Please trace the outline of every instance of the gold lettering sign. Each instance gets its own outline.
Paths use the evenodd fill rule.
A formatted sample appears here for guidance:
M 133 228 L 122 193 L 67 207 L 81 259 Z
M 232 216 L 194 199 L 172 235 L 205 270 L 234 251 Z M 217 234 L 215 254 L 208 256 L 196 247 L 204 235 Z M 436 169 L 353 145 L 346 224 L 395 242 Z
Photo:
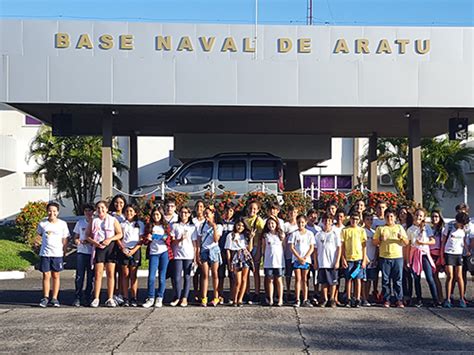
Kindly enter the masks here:
M 338 39 L 335 47 L 334 53 L 338 54 L 339 53 L 349 53 L 349 48 L 347 43 L 345 39 Z
M 159 50 L 164 50 L 169 51 L 172 49 L 171 40 L 171 36 L 167 36 L 165 37 L 161 36 L 157 36 L 156 39 L 156 49 Z
M 221 51 L 224 52 L 230 51 L 233 52 L 237 52 L 237 47 L 233 38 L 232 37 L 229 37 L 225 38 Z
M 282 53 L 286 53 L 290 51 L 292 48 L 292 43 L 291 39 L 287 38 L 279 38 L 278 41 L 278 52 Z
M 356 48 L 355 52 L 358 54 L 362 53 L 366 54 L 370 53 L 369 46 L 369 40 L 367 39 L 357 39 L 356 42 Z
M 58 48 L 68 48 L 70 45 L 70 39 L 69 34 L 65 33 L 57 33 L 55 36 L 55 47 Z
M 298 39 L 298 52 L 301 53 L 311 53 L 311 39 L 309 38 L 300 38 L 302 39 Z
M 416 52 L 419 54 L 427 54 L 430 50 L 430 40 L 417 40 L 415 41 L 416 47 Z
M 134 48 L 133 45 L 133 35 L 121 35 L 120 38 L 120 49 L 125 50 L 131 50 Z
M 99 43 L 99 48 L 107 50 L 113 48 L 113 38 L 111 35 L 105 34 L 99 37 L 99 39 L 100 45 Z
M 251 42 L 250 38 L 244 38 L 243 43 L 243 51 L 246 52 L 251 52 L 251 53 L 255 52 L 255 47 L 253 47 L 251 46 Z
M 81 34 L 78 41 L 76 48 L 79 49 L 85 48 L 88 49 L 92 49 L 93 47 L 93 46 L 88 34 Z
M 389 40 L 383 39 L 381 41 L 380 39 L 379 45 L 377 49 L 377 53 L 380 54 L 382 53 L 391 54 L 392 52 L 391 48 L 388 41 Z
M 187 36 L 183 36 L 185 37 L 182 37 L 178 46 L 177 50 L 180 51 L 186 50 L 187 51 L 193 51 L 193 47 L 190 38 Z
M 407 39 L 398 39 L 394 41 L 396 42 L 395 43 L 399 45 L 399 53 L 401 54 L 405 54 L 406 52 L 406 46 L 411 42 Z
M 214 45 L 215 41 L 215 37 L 208 37 L 210 38 L 203 37 L 199 37 L 199 40 L 204 51 L 207 52 L 211 51 Z

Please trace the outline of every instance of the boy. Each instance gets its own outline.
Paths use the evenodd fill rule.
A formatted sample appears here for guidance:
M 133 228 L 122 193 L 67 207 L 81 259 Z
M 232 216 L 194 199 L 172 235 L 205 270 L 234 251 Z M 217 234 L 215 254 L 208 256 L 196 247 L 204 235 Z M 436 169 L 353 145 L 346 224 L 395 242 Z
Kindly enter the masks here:
M 370 294 L 371 284 L 373 284 L 374 292 L 377 288 L 376 282 L 378 274 L 378 251 L 377 247 L 373 243 L 373 237 L 375 232 L 373 228 L 372 229 L 373 215 L 368 212 L 364 212 L 363 215 L 364 228 L 367 236 L 366 250 L 367 258 L 366 279 L 363 283 L 362 294 L 362 307 L 370 307 L 371 305 L 368 299 Z
M 379 200 L 376 204 L 375 210 L 376 214 L 375 218 L 373 218 L 373 222 L 372 227 L 375 231 L 376 230 L 378 226 L 382 226 L 385 225 L 385 211 L 386 211 L 388 207 L 387 202 L 383 201 L 384 200 Z
M 312 208 L 307 211 L 307 223 L 306 228 L 310 231 L 315 235 L 323 229 L 318 224 L 318 211 Z M 319 293 L 319 286 L 317 280 L 317 274 L 314 268 L 314 263 L 310 269 L 310 274 L 308 280 L 308 284 L 312 278 L 313 282 L 312 283 L 314 287 L 314 295 L 312 300 L 313 304 L 318 305 L 318 298 L 317 294 Z
M 85 234 L 88 224 L 91 223 L 94 210 L 93 206 L 89 204 L 83 205 L 83 211 L 84 217 L 77 221 L 73 231 L 74 244 L 77 245 L 77 253 L 76 251 L 77 261 L 75 283 L 75 299 L 72 306 L 79 307 L 81 304 L 81 299 L 84 298 L 84 303 L 88 305 L 92 302 L 92 293 L 94 278 L 94 274 L 91 263 L 92 245 L 88 242 Z M 83 286 L 86 275 L 87 275 L 85 294 L 83 291 Z
M 330 213 L 330 215 L 334 217 L 332 218 L 335 220 L 334 224 L 332 228 L 339 238 L 341 237 L 341 233 L 344 227 L 345 227 L 344 223 L 345 219 L 345 213 L 343 209 L 338 209 L 333 213 L 335 214 Z M 343 268 L 338 269 L 338 282 L 335 288 L 335 292 L 333 296 L 336 303 L 336 305 L 340 306 L 341 304 L 339 301 L 339 296 L 340 280 L 344 278 L 345 274 Z
M 59 209 L 59 203 L 51 202 L 46 206 L 48 218 L 40 222 L 37 228 L 38 237 L 41 237 L 42 241 L 40 252 L 40 270 L 43 274 L 42 286 L 43 292 L 43 297 L 40 301 L 39 306 L 45 308 L 49 304 L 55 307 L 60 307 L 58 296 L 60 285 L 60 273 L 63 269 L 63 259 L 66 249 L 67 243 L 67 239 L 70 235 L 66 222 L 58 219 Z M 49 303 L 50 285 L 51 277 L 53 280 L 51 301 Z
M 287 222 L 285 222 L 283 230 L 286 236 L 285 238 L 284 245 L 285 269 L 286 296 L 287 303 L 291 301 L 291 280 L 293 272 L 292 259 L 293 254 L 292 254 L 289 243 L 289 239 L 291 234 L 298 229 L 297 221 L 298 211 L 297 207 L 290 205 L 287 210 Z
M 366 254 L 366 246 L 367 236 L 364 228 L 359 227 L 360 218 L 358 213 L 353 211 L 350 216 L 350 225 L 342 230 L 341 234 L 342 250 L 342 265 L 345 270 L 346 286 L 346 296 L 348 301 L 347 305 L 351 307 L 360 307 L 361 301 L 361 280 L 365 278 L 365 269 L 367 261 Z M 353 283 L 354 285 L 354 297 L 351 297 Z
M 172 224 L 177 222 L 178 220 L 178 216 L 176 212 L 176 200 L 173 198 L 166 198 L 164 202 L 164 217 L 167 223 L 172 227 Z
M 268 217 L 273 217 L 277 219 L 281 230 L 284 231 L 284 227 L 285 223 L 283 220 L 284 219 L 279 218 L 279 214 L 281 209 L 279 204 L 277 203 L 272 203 L 268 209 L 267 213 Z
M 326 307 L 329 300 L 331 308 L 336 307 L 336 303 L 333 297 L 338 280 L 338 269 L 340 264 L 341 250 L 341 242 L 340 238 L 332 228 L 333 221 L 332 216 L 325 212 L 322 217 L 323 230 L 318 232 L 315 237 L 314 269 L 318 271 L 318 284 L 321 285 L 322 293 L 320 307 Z M 329 295 L 332 299 L 328 299 Z

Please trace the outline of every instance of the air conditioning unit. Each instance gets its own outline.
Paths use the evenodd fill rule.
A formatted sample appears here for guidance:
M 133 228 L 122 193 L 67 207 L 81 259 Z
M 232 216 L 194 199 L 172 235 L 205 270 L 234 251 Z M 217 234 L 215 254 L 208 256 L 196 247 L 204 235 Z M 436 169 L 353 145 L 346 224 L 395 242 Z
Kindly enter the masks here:
M 379 184 L 382 186 L 393 186 L 394 184 L 392 178 L 390 174 L 383 174 L 379 176 Z

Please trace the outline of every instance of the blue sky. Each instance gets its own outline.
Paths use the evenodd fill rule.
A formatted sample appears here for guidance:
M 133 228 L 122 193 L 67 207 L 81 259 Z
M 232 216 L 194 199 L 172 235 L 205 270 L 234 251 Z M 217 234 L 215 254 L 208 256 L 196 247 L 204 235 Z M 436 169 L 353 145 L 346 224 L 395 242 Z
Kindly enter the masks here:
M 85 19 L 168 22 L 217 23 L 253 23 L 255 19 L 255 0 L 86 0 L 0 0 L 0 17 L 6 18 Z M 348 25 L 390 25 L 423 26 L 474 26 L 474 0 L 313 0 L 313 15 L 315 24 Z M 259 22 L 263 24 L 306 24 L 307 0 L 258 0 Z

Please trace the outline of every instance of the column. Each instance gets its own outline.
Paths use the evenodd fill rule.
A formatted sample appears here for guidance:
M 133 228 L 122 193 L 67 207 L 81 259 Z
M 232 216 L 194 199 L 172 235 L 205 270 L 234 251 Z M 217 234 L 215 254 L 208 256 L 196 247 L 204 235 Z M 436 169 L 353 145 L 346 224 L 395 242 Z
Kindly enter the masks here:
M 422 184 L 422 174 L 421 151 L 421 136 L 420 121 L 418 117 L 412 117 L 414 116 L 408 118 L 409 124 L 409 160 L 408 165 L 409 169 L 408 178 L 408 192 L 407 196 L 418 204 L 423 205 Z
M 359 146 L 359 138 L 353 138 L 353 168 L 352 187 L 353 187 L 359 184 L 359 173 L 360 167 Z
M 101 187 L 102 199 L 105 200 L 113 196 L 113 171 L 112 148 L 112 116 L 107 115 L 102 118 L 102 183 Z
M 377 173 L 377 135 L 374 131 L 369 138 L 368 161 L 368 189 L 372 192 L 377 192 L 378 188 Z
M 129 169 L 129 193 L 132 193 L 138 186 L 138 156 L 137 141 L 137 137 L 136 133 L 132 133 L 129 138 L 129 160 L 130 164 Z

